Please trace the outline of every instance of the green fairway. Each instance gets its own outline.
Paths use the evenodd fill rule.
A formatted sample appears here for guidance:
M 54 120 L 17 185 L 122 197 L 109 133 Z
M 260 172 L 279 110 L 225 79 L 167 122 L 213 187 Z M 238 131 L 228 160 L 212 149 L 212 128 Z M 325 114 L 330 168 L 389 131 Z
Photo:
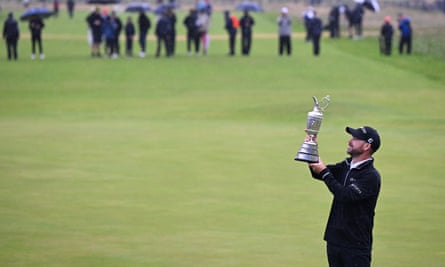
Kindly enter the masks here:
M 369 125 L 378 129 L 382 137 L 382 149 L 375 155 L 376 165 L 382 176 L 382 189 L 376 212 L 374 233 L 373 266 L 405 267 L 410 266 L 443 266 L 445 259 L 445 181 L 444 177 L 445 109 L 445 64 L 443 59 L 416 52 L 410 56 L 381 57 L 378 53 L 376 36 L 371 36 L 359 41 L 322 39 L 320 58 L 312 56 L 311 45 L 303 41 L 302 27 L 296 21 L 292 57 L 278 57 L 275 21 L 276 14 L 254 14 L 257 23 L 253 32 L 264 37 L 253 40 L 252 54 L 248 57 L 227 57 L 228 45 L 222 26 L 222 14 L 214 14 L 211 34 L 215 34 L 207 56 L 187 57 L 183 39 L 177 42 L 177 55 L 172 58 L 154 58 L 153 28 L 149 33 L 148 58 L 120 58 L 115 60 L 91 58 L 86 39 L 85 11 L 70 21 L 64 13 L 57 19 L 49 19 L 43 34 L 46 59 L 31 61 L 27 23 L 20 22 L 22 37 L 19 44 L 19 61 L 6 62 L 4 41 L 0 48 L 0 266 L 70 266 L 243 267 L 327 266 L 323 236 L 332 197 L 324 184 L 311 178 L 306 164 L 292 160 L 305 137 L 306 115 L 313 107 L 312 96 L 331 95 L 331 104 L 326 112 L 318 139 L 320 152 L 326 164 L 344 159 L 349 136 L 344 131 L 345 126 Z M 180 36 L 184 34 L 180 12 L 177 26 Z

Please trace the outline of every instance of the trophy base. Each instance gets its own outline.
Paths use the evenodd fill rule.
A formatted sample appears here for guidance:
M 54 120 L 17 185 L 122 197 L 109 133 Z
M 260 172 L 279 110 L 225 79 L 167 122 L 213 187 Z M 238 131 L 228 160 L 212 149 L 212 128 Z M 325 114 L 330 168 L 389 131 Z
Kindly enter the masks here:
M 295 158 L 296 161 L 301 161 L 311 163 L 318 163 L 319 161 L 319 156 L 317 146 L 316 144 L 304 143 L 303 143 L 297 154 Z
M 308 154 L 298 153 L 294 160 L 299 161 L 310 163 L 318 163 L 319 161 L 319 156 L 317 155 L 312 155 Z

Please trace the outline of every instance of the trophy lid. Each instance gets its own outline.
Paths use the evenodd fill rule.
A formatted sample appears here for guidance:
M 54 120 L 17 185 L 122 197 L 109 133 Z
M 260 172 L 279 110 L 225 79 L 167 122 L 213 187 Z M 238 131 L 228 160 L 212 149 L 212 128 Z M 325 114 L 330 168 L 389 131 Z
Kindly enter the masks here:
M 314 101 L 314 109 L 313 111 L 322 113 L 323 112 L 326 110 L 329 105 L 330 100 L 330 96 L 328 95 L 324 97 L 319 101 L 318 100 L 315 96 L 312 97 Z

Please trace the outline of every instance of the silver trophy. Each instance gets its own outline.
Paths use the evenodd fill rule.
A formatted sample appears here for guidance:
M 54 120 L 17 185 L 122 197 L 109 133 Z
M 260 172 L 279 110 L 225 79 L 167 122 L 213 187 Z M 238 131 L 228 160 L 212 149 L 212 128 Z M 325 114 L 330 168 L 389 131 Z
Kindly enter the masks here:
M 315 163 L 319 161 L 318 146 L 316 139 L 317 135 L 319 132 L 321 124 L 323 117 L 323 113 L 327 108 L 329 104 L 330 100 L 329 94 L 319 101 L 317 99 L 315 96 L 312 97 L 314 101 L 314 106 L 313 111 L 308 112 L 307 119 L 307 126 L 305 130 L 307 136 L 304 142 L 301 146 L 296 155 L 295 160 L 302 161 L 310 163 Z

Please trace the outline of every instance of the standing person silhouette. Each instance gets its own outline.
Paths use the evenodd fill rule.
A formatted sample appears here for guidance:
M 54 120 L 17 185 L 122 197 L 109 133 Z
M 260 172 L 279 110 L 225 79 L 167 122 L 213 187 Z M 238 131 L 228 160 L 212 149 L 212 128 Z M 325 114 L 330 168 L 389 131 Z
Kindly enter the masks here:
M 281 57 L 285 51 L 289 57 L 290 56 L 292 52 L 291 34 L 292 30 L 291 28 L 292 24 L 292 22 L 289 16 L 288 15 L 288 8 L 284 6 L 281 10 L 281 14 L 277 19 L 278 28 L 279 40 L 279 54 Z
M 404 49 L 406 46 L 406 52 L 408 55 L 411 54 L 412 44 L 412 31 L 411 22 L 410 18 L 403 15 L 404 14 L 399 14 L 399 27 L 400 33 L 399 50 L 399 54 L 403 54 Z
M 86 19 L 92 36 L 91 53 L 92 57 L 100 57 L 100 45 L 102 41 L 102 27 L 104 20 L 100 13 L 100 9 L 97 7 Z
M 32 53 L 31 58 L 35 60 L 36 54 L 36 45 L 38 45 L 40 55 L 40 59 L 44 59 L 45 57 L 43 52 L 42 39 L 41 37 L 42 31 L 45 25 L 43 22 L 42 18 L 38 17 L 34 17 L 36 18 L 32 18 L 29 22 L 29 28 L 31 32 L 32 49 Z
M 243 15 L 241 19 L 240 18 L 241 36 L 241 45 L 242 55 L 249 55 L 250 53 L 252 41 L 252 36 L 253 26 L 255 25 L 255 21 L 253 17 L 251 16 L 247 10 L 245 10 Z
M 14 17 L 12 12 L 10 12 L 7 18 L 4 23 L 3 32 L 3 38 L 4 40 L 5 38 L 7 51 L 8 59 L 9 60 L 13 59 L 16 60 L 18 59 L 18 55 L 17 51 L 18 41 L 20 36 L 18 23 L 17 22 Z
M 310 22 L 309 24 L 309 28 L 310 34 L 312 38 L 313 48 L 313 55 L 318 56 L 320 53 L 320 42 L 322 34 L 323 28 L 322 22 L 320 18 L 318 17 L 316 12 L 314 10 L 313 15 L 313 17 Z
M 386 16 L 384 22 L 384 23 L 381 28 L 380 36 L 381 40 L 381 46 L 382 44 L 381 50 L 382 54 L 389 56 L 391 55 L 392 47 L 392 39 L 394 30 L 392 25 L 391 24 L 391 18 L 388 16 Z
M 151 27 L 151 22 L 149 18 L 145 13 L 146 12 L 141 11 L 139 14 L 138 20 L 139 32 L 139 39 L 140 51 L 141 49 L 139 56 L 143 58 L 144 57 L 146 56 L 146 41 L 148 32 Z

